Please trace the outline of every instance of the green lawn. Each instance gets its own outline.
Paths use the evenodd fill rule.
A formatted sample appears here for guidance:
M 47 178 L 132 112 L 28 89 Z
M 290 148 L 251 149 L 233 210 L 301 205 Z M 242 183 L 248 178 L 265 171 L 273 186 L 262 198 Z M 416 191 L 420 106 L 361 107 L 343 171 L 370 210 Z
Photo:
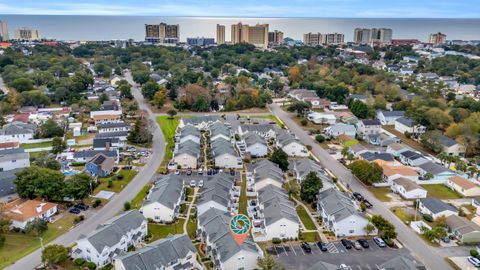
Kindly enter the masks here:
M 152 238 L 148 241 L 152 242 L 166 237 L 170 234 L 182 234 L 183 232 L 183 225 L 185 221 L 185 219 L 178 219 L 178 221 L 174 224 L 164 225 L 148 223 L 148 233 L 152 235 Z
M 195 239 L 196 237 L 197 223 L 192 221 L 191 217 L 187 225 L 187 233 L 191 239 Z
M 318 233 L 316 232 L 303 232 L 301 233 L 303 240 L 303 241 L 308 242 L 317 242 L 318 240 Z
M 151 187 L 148 184 L 144 186 L 134 198 L 131 203 L 132 208 L 139 209 L 140 209 L 146 196 Z
M 369 189 L 377 199 L 383 202 L 390 202 L 391 200 L 392 199 L 388 196 L 387 196 L 390 192 L 391 194 L 391 189 L 387 187 L 378 187 L 380 188 L 373 187 L 369 188 Z
M 406 213 L 403 207 L 392 207 L 390 210 L 401 220 L 405 223 L 408 223 L 414 220 L 414 216 L 410 214 Z
M 247 182 L 246 177 L 243 173 L 242 176 L 241 191 L 240 195 L 239 202 L 239 213 L 242 214 L 247 215 L 247 203 L 246 188 L 246 184 Z
M 9 233 L 4 233 L 6 239 L 5 244 L 0 250 L 0 269 L 2 269 L 41 247 L 40 240 L 39 238 L 33 235 L 20 233 Z M 63 217 L 54 223 L 48 224 L 49 229 L 47 231 L 43 236 L 43 241 L 44 245 L 68 231 L 73 225 L 74 216 L 69 214 L 68 214 Z
M 46 151 L 40 151 L 38 152 L 33 152 L 29 153 L 30 155 L 30 160 L 32 161 L 38 158 L 39 157 L 46 155 L 50 152 Z
M 49 142 L 33 143 L 24 143 L 19 146 L 25 149 L 41 148 L 50 147 L 52 146 L 52 142 L 50 140 Z
M 452 190 L 446 186 L 442 184 L 433 184 L 431 185 L 422 185 L 423 188 L 427 190 L 427 196 L 439 199 L 455 199 L 462 198 L 462 196 L 456 192 Z
M 307 230 L 316 230 L 315 224 L 314 223 L 311 219 L 307 212 L 303 206 L 299 205 L 296 209 L 297 214 Z
M 112 176 L 104 178 L 99 178 L 98 180 L 100 181 L 99 185 L 95 188 L 94 193 L 95 194 L 102 190 L 112 191 L 117 193 L 121 191 L 122 189 L 128 185 L 128 184 L 133 178 L 137 173 L 137 171 L 131 170 L 120 170 L 118 173 Z M 120 179 L 114 180 L 115 176 L 119 176 L 122 175 L 124 179 Z M 109 180 L 112 180 L 112 186 L 108 188 L 108 184 Z
M 165 170 L 167 166 L 169 161 L 172 159 L 173 155 L 173 148 L 175 143 L 174 140 L 175 133 L 178 126 L 180 117 L 176 116 L 178 117 L 171 118 L 168 116 L 160 116 L 158 117 L 157 118 L 157 123 L 159 124 L 166 141 L 166 150 L 164 159 L 161 164 L 160 167 L 161 170 Z

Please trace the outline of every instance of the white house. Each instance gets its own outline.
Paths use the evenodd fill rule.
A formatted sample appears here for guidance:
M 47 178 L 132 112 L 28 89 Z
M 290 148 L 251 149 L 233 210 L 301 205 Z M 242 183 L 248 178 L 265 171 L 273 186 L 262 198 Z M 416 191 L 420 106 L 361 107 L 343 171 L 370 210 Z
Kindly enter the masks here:
M 433 217 L 433 219 L 437 219 L 439 217 L 443 216 L 447 217 L 451 215 L 458 215 L 458 209 L 457 209 L 453 206 L 442 201 L 434 198 L 423 198 L 418 200 L 418 210 L 423 214 L 429 215 Z
M 442 146 L 442 151 L 446 153 L 451 155 L 464 156 L 465 152 L 465 146 L 462 145 L 458 143 L 454 140 L 443 135 L 439 136 L 439 141 Z
M 365 138 L 370 135 L 379 134 L 381 130 L 381 124 L 379 120 L 377 119 L 363 119 L 357 123 L 357 133 L 363 138 Z
M 404 117 L 402 117 L 395 120 L 395 130 L 403 134 L 407 132 L 407 133 L 415 135 L 419 135 L 425 133 L 426 129 L 426 127 L 421 125 L 415 125 L 411 119 Z
M 90 118 L 94 119 L 96 116 L 103 115 L 121 115 L 123 114 L 122 110 L 102 110 L 98 111 L 91 111 L 90 114 Z
M 86 150 L 78 151 L 74 152 L 73 157 L 73 161 L 76 162 L 87 162 L 89 161 L 98 154 L 101 153 L 107 157 L 111 157 L 115 159 L 115 162 L 118 162 L 119 159 L 118 150 L 114 150 L 110 149 L 111 150 Z
M 182 143 L 178 144 L 176 149 L 174 150 L 173 157 L 174 162 L 179 166 L 184 169 L 188 168 L 192 169 L 196 169 L 197 167 L 198 160 L 201 154 L 200 145 L 190 140 L 187 140 Z
M 255 190 L 260 190 L 269 185 L 273 185 L 277 187 L 281 188 L 284 181 L 283 178 L 283 172 L 278 166 L 278 165 L 266 159 L 262 159 L 264 160 L 259 160 L 251 166 L 251 170 L 247 170 L 247 179 L 252 179 L 255 184 Z
M 211 124 L 209 128 L 210 140 L 211 142 L 216 141 L 216 140 L 221 138 L 225 140 L 230 141 L 231 139 L 231 135 L 232 135 L 229 127 L 228 127 L 224 124 L 220 122 L 218 122 Z
M 394 125 L 396 120 L 399 118 L 404 117 L 404 111 L 389 111 L 377 110 L 376 114 L 376 118 L 380 121 L 382 125 Z
M 396 179 L 400 178 L 404 178 L 414 182 L 418 181 L 419 177 L 418 173 L 417 172 L 414 168 L 406 166 L 400 165 L 396 165 L 380 164 L 383 170 L 383 180 L 389 183 L 390 183 Z
M 392 181 L 391 190 L 396 193 L 398 194 L 405 199 L 413 199 L 426 198 L 427 196 L 427 190 L 426 190 L 412 180 L 405 178 L 401 177 L 403 178 L 398 178 Z
M 128 131 L 130 130 L 130 125 L 129 123 L 121 122 L 117 122 L 115 123 L 109 123 L 101 124 L 100 123 L 98 132 L 101 133 L 115 132 Z
M 179 130 L 177 137 L 176 135 L 177 142 L 182 143 L 186 142 L 187 141 L 191 141 L 197 144 L 201 144 L 200 143 L 201 134 L 199 130 L 193 126 L 189 125 L 188 125 Z
M 113 123 L 117 123 L 122 122 L 121 117 L 121 115 L 117 114 L 111 114 L 113 115 L 105 114 L 98 114 L 93 117 L 93 119 L 96 125 L 103 124 Z
M 115 258 L 127 251 L 129 246 L 135 246 L 142 242 L 147 233 L 147 221 L 138 210 L 131 210 L 113 218 L 98 226 L 96 230 L 87 235 L 81 235 L 76 242 L 76 246 L 72 251 L 72 259 L 81 258 L 87 261 L 95 263 L 99 267 L 112 263 Z
M 184 118 L 180 119 L 178 127 L 181 128 L 185 127 L 187 125 L 191 125 L 195 127 L 200 130 L 206 130 L 209 126 L 213 124 L 213 123 L 220 122 L 220 118 L 218 116 L 212 115 L 207 115 L 203 116 L 188 118 Z
M 345 195 L 335 188 L 331 188 L 323 191 L 320 191 L 318 195 L 317 210 L 323 221 L 323 224 L 338 237 L 346 237 L 368 235 L 365 229 L 369 222 L 366 216 L 361 212 L 356 204 L 352 199 Z
M 30 166 L 29 153 L 25 152 L 26 151 L 22 148 L 12 148 L 14 149 L 10 149 L 0 150 L 0 171 L 6 171 L 28 167 Z
M 264 138 L 257 134 L 248 132 L 247 134 L 243 136 L 243 141 L 245 145 L 245 151 L 249 153 L 250 153 L 251 156 L 259 157 L 263 157 L 267 155 L 268 153 L 268 149 L 267 144 Z
M 249 270 L 258 269 L 258 259 L 263 258 L 263 252 L 254 241 L 253 242 L 250 236 L 246 238 L 242 245 L 238 245 L 230 232 L 229 225 L 231 217 L 229 213 L 216 209 L 209 209 L 209 210 L 198 216 L 198 227 L 197 234 L 203 243 L 204 251 L 212 260 L 214 269 L 231 270 L 236 270 L 240 269 Z
M 226 168 L 243 168 L 243 163 L 231 142 L 226 140 L 223 138 L 219 138 L 211 143 L 211 153 L 215 163 L 215 167 Z
M 412 150 L 408 150 L 401 152 L 398 157 L 403 164 L 411 166 L 419 166 L 426 163 L 430 162 L 431 161 L 421 154 L 416 152 Z
M 246 134 L 248 132 L 255 133 L 266 139 L 276 138 L 276 134 L 279 129 L 279 127 L 273 124 L 252 124 L 250 125 L 239 125 L 238 128 L 238 133 L 242 136 Z
M 326 124 L 331 125 L 335 124 L 337 120 L 335 115 L 331 113 L 326 113 L 312 112 L 308 114 L 307 118 L 311 121 L 316 124 Z
M 181 204 L 184 198 L 184 182 L 181 175 L 170 174 L 157 180 L 149 192 L 140 210 L 145 218 L 149 218 L 157 222 L 171 222 L 178 216 Z
M 321 179 L 323 186 L 322 190 L 328 189 L 334 186 L 333 181 L 328 177 L 323 168 L 320 164 L 309 158 L 301 158 L 303 159 L 294 160 L 290 161 L 290 165 L 289 168 L 291 172 L 293 172 L 295 179 L 300 183 L 306 178 L 309 173 L 313 172 Z
M 32 221 L 36 219 L 42 219 L 48 222 L 51 221 L 52 216 L 56 214 L 58 210 L 56 204 L 48 202 L 44 202 L 37 200 L 28 200 L 17 205 L 13 205 L 7 208 L 7 209 L 4 213 L 7 218 L 12 222 L 10 227 L 24 230 L 27 224 Z
M 5 124 L 0 130 L 0 142 L 13 142 L 26 143 L 30 140 L 32 140 L 37 129 L 37 125 L 33 124 L 28 124 L 21 122 L 11 122 L 13 123 Z
M 286 132 L 282 132 L 277 136 L 276 141 L 276 146 L 282 149 L 289 156 L 293 156 L 306 157 L 309 155 L 308 151 L 304 145 L 297 140 L 290 134 Z
M 355 139 L 357 131 L 354 125 L 339 123 L 328 127 L 324 129 L 325 134 L 330 137 L 336 138 L 340 135 L 347 135 Z
M 447 183 L 446 185 L 453 190 L 454 190 L 462 195 L 462 196 L 467 197 L 475 197 L 480 196 L 480 186 L 474 182 L 467 179 L 463 177 L 456 175 L 449 178 L 448 177 Z
M 144 270 L 153 269 L 175 270 L 180 269 L 193 269 L 204 270 L 203 266 L 198 262 L 196 255 L 197 251 L 187 234 L 177 234 L 175 235 L 170 235 L 164 238 L 151 243 L 133 252 L 118 257 L 114 259 L 114 269 L 119 270 L 146 269 Z
M 236 198 L 239 199 L 240 194 L 240 190 L 235 188 L 235 182 L 234 177 L 228 174 L 224 173 L 219 173 L 209 178 L 205 183 L 197 202 L 197 215 L 200 215 L 212 208 L 214 208 L 221 211 L 228 212 L 239 205 L 235 205 Z

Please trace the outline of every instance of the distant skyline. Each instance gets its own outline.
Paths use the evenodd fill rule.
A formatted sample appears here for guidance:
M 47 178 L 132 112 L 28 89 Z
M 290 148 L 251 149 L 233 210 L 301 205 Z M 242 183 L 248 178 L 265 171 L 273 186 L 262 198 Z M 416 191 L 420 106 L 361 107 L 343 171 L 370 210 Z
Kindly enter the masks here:
M 112 1 L 100 0 L 95 1 L 89 0 L 80 1 L 76 0 L 48 0 L 44 1 L 32 0 L 0 0 L 0 14 L 53 15 L 137 15 L 160 16 L 201 16 L 250 17 L 327 17 L 350 18 L 480 18 L 480 6 L 477 0 L 410 0 L 396 1 L 374 0 L 369 1 L 365 0 L 266 0 L 262 1 L 254 0 L 232 0 L 228 1 L 222 0 L 155 0 L 118 0 L 112 3 Z

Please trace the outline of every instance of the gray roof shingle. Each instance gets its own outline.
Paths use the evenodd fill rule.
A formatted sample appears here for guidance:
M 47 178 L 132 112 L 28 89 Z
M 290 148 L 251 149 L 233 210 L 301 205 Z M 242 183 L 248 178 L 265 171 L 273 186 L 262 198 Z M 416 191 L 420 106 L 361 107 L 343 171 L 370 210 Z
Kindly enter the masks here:
M 455 212 L 459 211 L 453 206 L 440 200 L 433 198 L 423 198 L 419 200 L 425 207 L 435 214 L 448 210 Z
M 364 214 L 359 211 L 356 207 L 353 201 L 348 197 L 335 188 L 332 188 L 319 192 L 318 197 L 318 203 L 319 207 L 325 211 L 329 216 L 332 214 L 337 222 L 347 218 L 353 215 L 357 215 L 366 218 Z
M 147 199 L 144 201 L 143 206 L 156 202 L 161 204 L 172 209 L 174 208 L 174 203 L 178 201 L 181 196 L 183 189 L 184 179 L 179 175 L 171 174 L 166 176 L 159 178 L 154 184 L 149 194 Z

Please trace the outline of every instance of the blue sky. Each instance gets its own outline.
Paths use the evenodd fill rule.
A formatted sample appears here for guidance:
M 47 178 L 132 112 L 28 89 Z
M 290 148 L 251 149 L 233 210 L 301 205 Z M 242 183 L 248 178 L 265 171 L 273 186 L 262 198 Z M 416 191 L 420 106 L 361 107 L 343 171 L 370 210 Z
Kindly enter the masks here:
M 62 15 L 142 15 L 165 16 L 213 16 L 246 17 L 336 17 L 379 18 L 480 18 L 480 9 L 479 0 L 265 0 L 261 1 L 249 0 L 147 0 L 134 1 L 130 0 L 121 0 L 111 1 L 101 0 L 95 1 L 87 0 L 81 1 L 75 0 L 0 0 L 0 14 L 39 14 Z

